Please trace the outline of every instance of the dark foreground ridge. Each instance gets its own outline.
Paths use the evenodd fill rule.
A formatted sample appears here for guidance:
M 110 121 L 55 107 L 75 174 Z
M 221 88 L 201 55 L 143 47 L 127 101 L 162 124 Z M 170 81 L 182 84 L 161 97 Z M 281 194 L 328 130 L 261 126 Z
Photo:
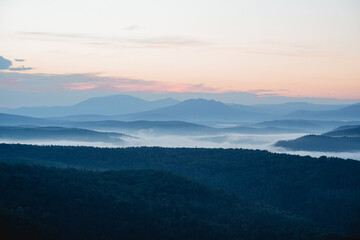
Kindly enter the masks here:
M 324 239 L 341 237 L 336 235 L 317 232 L 309 228 L 300 220 L 243 200 L 219 190 L 212 190 L 204 185 L 194 182 L 167 172 L 148 170 L 130 170 L 103 172 L 92 172 L 80 170 L 22 166 L 17 164 L 12 166 L 1 163 L 0 168 L 1 209 L 0 213 L 1 233 L 9 235 L 15 238 L 84 239 L 270 239 Z
M 114 223 L 107 223 L 108 219 L 122 217 L 149 227 L 146 231 L 142 228 L 133 227 L 132 222 L 119 228 L 139 233 L 149 231 L 161 235 L 150 235 L 154 239 L 167 239 L 184 232 L 180 239 L 190 239 L 222 239 L 322 239 L 338 239 L 342 236 L 354 237 L 359 236 L 360 216 L 360 162 L 326 157 L 316 158 L 272 153 L 257 150 L 227 149 L 158 148 L 154 147 L 126 148 L 101 148 L 79 147 L 41 146 L 0 144 L 0 161 L 5 162 L 1 169 L 1 200 L 2 218 L 12 226 L 23 230 L 47 228 L 49 233 L 56 230 L 61 233 L 82 234 L 100 229 L 114 229 Z M 100 172 L 54 168 L 14 166 L 14 163 L 63 167 L 72 167 L 91 170 L 130 170 L 139 169 L 147 171 Z M 83 229 L 74 232 L 70 226 L 61 226 L 65 219 L 75 219 L 79 222 L 76 229 Z M 96 222 L 100 227 L 92 229 L 93 221 L 104 218 L 104 222 Z M 159 226 L 168 226 L 168 231 L 160 230 Z M 105 232 L 93 234 L 113 234 Z M 51 221 L 43 220 L 50 216 Z M 56 206 L 63 210 L 59 212 Z M 182 175 L 186 179 L 175 175 Z M 36 225 L 33 229 L 30 224 Z

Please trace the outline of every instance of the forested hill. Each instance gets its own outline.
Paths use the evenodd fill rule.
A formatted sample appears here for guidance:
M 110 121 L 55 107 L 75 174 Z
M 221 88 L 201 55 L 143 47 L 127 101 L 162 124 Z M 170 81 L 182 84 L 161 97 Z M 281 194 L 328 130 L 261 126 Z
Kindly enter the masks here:
M 291 140 L 282 140 L 275 143 L 274 146 L 292 150 L 295 151 L 309 151 L 330 152 L 350 152 L 355 151 L 360 152 L 360 137 L 334 137 L 322 135 L 307 135 Z
M 93 172 L 80 170 L 8 165 L 0 162 L 0 234 L 1 240 L 11 236 L 15 239 L 155 239 L 250 239 L 339 239 L 339 235 L 322 233 L 307 227 L 303 220 L 295 218 L 238 198 L 219 190 L 211 190 L 206 186 L 166 172 L 150 170 L 130 170 L 103 172 Z
M 0 144 L 0 161 L 11 163 L 20 163 L 52 166 L 84 168 L 93 170 L 148 169 L 166 170 L 189 178 L 207 185 L 212 188 L 219 188 L 245 199 L 258 202 L 303 218 L 326 231 L 349 235 L 359 234 L 360 218 L 360 162 L 356 161 L 322 157 L 321 158 L 303 157 L 292 155 L 270 153 L 266 151 L 233 149 L 169 148 L 146 147 L 132 148 L 101 148 L 79 147 L 41 146 Z
M 291 140 L 284 140 L 276 142 L 275 146 L 293 150 L 298 151 L 314 151 L 337 152 L 343 152 L 360 151 L 360 126 L 356 125 L 354 126 L 344 126 L 329 132 L 324 133 L 321 135 L 307 135 Z
M 339 128 L 329 132 L 322 134 L 326 136 L 339 137 L 360 137 L 360 126 L 358 125 L 353 126 L 349 125 L 351 126 L 345 126 L 339 127 Z

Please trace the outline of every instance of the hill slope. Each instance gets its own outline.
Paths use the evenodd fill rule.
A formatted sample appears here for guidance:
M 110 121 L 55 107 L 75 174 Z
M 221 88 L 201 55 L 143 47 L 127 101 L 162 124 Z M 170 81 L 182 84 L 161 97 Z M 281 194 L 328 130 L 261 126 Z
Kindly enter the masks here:
M 102 142 L 123 143 L 122 138 L 128 136 L 123 134 L 110 132 L 100 132 L 84 129 L 74 128 L 52 127 L 18 127 L 4 126 L 0 126 L 0 139 L 11 140 L 52 140 L 59 141 L 59 140 L 87 142 Z
M 158 135 L 206 135 L 235 133 L 244 134 L 271 134 L 294 133 L 299 133 L 304 131 L 287 128 L 263 127 L 262 128 L 256 127 L 232 127 L 218 128 L 182 121 L 148 121 L 144 120 L 132 121 L 117 121 L 110 120 L 106 121 L 96 121 L 63 123 L 68 126 L 98 130 L 115 131 L 115 130 L 132 134 L 139 133 L 148 133 Z
M 324 234 L 318 234 L 314 231 L 301 226 L 302 222 L 258 205 L 250 203 L 220 191 L 214 191 L 203 185 L 169 173 L 150 170 L 136 170 L 101 172 L 90 172 L 75 170 L 38 167 L 14 166 L 0 164 L 0 217 L 1 227 L 0 236 L 5 237 L 24 238 L 79 239 L 271 239 L 275 238 L 286 239 L 302 239 L 312 237 L 312 239 L 325 239 L 331 236 Z
M 332 131 L 324 133 L 320 135 L 307 135 L 293 140 L 279 141 L 274 144 L 274 146 L 281 147 L 287 149 L 298 151 L 312 151 L 335 152 L 339 152 L 360 151 L 360 126 L 358 125 L 350 126 L 352 125 L 346 125 L 338 128 Z
M 302 217 L 328 230 L 346 234 L 360 234 L 358 227 L 360 223 L 359 213 L 360 205 L 360 162 L 356 161 L 322 157 L 318 158 L 305 157 L 283 154 L 277 154 L 256 150 L 228 149 L 150 148 L 119 148 L 115 149 L 82 147 L 49 147 L 0 144 L 0 161 L 9 163 L 44 164 L 51 166 L 65 166 L 92 169 L 154 169 L 165 170 L 182 175 L 210 186 L 232 192 L 238 196 L 253 201 L 257 201 Z
M 126 121 L 117 121 L 109 120 L 107 121 L 98 121 L 80 122 L 76 122 L 68 123 L 69 125 L 79 127 L 100 130 L 113 130 L 131 132 L 147 131 L 156 134 L 174 134 L 187 135 L 211 133 L 216 129 L 202 125 L 181 121 Z
M 8 114 L 0 113 L 0 126 L 8 126 L 27 125 L 54 125 L 60 122 L 57 121 L 39 118 L 30 117 L 17 115 L 12 114 Z
M 285 116 L 285 118 L 296 119 L 309 119 L 330 120 L 360 120 L 360 103 L 356 104 L 354 104 L 337 110 L 317 111 L 305 111 L 303 110 L 292 113 Z
M 274 146 L 292 150 L 297 151 L 308 151 L 331 152 L 345 152 L 360 151 L 360 137 L 335 137 L 323 135 L 307 135 L 293 140 L 279 141 L 274 144 Z
M 287 102 L 289 103 L 277 104 L 262 104 L 248 105 L 245 107 L 251 107 L 251 111 L 258 112 L 264 114 L 268 114 L 273 116 L 276 118 L 278 118 L 287 114 L 289 114 L 295 111 L 304 110 L 316 111 L 327 110 L 336 110 L 348 106 L 346 105 L 335 105 L 319 104 L 315 104 L 307 102 Z M 243 106 L 241 105 L 235 104 L 230 105 L 237 108 L 243 108 Z
M 360 125 L 356 125 L 354 126 L 343 126 L 338 128 L 334 130 L 323 134 L 324 136 L 341 137 L 360 137 Z
M 333 129 L 344 125 L 345 124 L 349 124 L 349 127 L 360 124 L 360 122 L 356 121 L 347 122 L 341 121 L 330 121 L 312 120 L 294 119 L 291 119 L 287 120 L 280 120 L 266 121 L 255 124 L 251 126 L 258 127 L 274 127 L 285 128 L 296 129 L 309 132 L 320 133 L 326 131 L 332 130 Z

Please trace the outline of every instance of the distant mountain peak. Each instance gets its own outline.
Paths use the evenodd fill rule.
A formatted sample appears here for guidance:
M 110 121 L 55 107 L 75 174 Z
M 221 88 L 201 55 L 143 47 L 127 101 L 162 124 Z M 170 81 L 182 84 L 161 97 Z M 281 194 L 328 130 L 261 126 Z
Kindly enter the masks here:
M 112 115 L 127 114 L 146 111 L 169 106 L 174 105 L 179 102 L 177 100 L 169 98 L 152 101 L 149 101 L 129 95 L 121 94 L 112 95 L 103 97 L 93 97 L 81 102 L 71 106 L 38 107 L 32 107 L 13 109 L 7 109 L 7 113 L 23 115 L 37 117 L 59 117 L 73 115 L 89 115 L 93 114 L 104 115 Z
M 227 107 L 227 105 L 219 101 L 217 101 L 213 99 L 209 100 L 200 98 L 196 99 L 189 99 L 182 102 L 178 103 L 178 105 L 210 105 L 216 105 L 224 107 Z

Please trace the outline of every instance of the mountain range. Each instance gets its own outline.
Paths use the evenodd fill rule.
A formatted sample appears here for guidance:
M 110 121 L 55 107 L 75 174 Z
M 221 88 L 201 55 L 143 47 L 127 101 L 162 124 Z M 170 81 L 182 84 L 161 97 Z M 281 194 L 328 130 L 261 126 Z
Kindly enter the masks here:
M 57 117 L 69 115 L 97 114 L 102 115 L 111 115 L 128 114 L 136 112 L 147 111 L 154 109 L 163 107 L 173 105 L 179 102 L 179 101 L 170 98 L 153 101 L 147 101 L 142 99 L 127 95 L 111 95 L 113 96 L 100 97 L 92 98 L 71 106 L 38 107 L 27 107 L 13 108 L 0 108 L 0 112 L 13 114 L 17 114 L 35 117 Z
M 8 114 L 0 113 L 0 125 L 3 126 L 9 126 L 28 125 L 54 125 L 58 123 L 58 121 L 41 118 L 37 118 L 25 116 L 18 115 L 12 114 Z
M 118 116 L 126 120 L 138 120 L 142 119 L 153 120 L 181 120 L 204 121 L 246 121 L 260 119 L 267 119 L 271 117 L 270 115 L 236 108 L 230 106 L 218 101 L 213 100 L 197 99 L 189 99 L 174 105 L 153 110 L 144 112 L 127 115 L 123 116 Z
M 37 107 L 0 108 L 0 112 L 35 117 L 42 117 L 51 118 L 57 120 L 80 121 L 121 120 L 175 120 L 198 121 L 259 121 L 286 119 L 339 120 L 360 120 L 360 104 L 348 105 L 329 105 L 315 104 L 304 102 L 293 102 L 282 104 L 268 104 L 246 105 L 218 102 L 220 101 L 201 99 L 190 99 L 180 102 L 177 100 L 169 98 L 153 101 L 148 101 L 135 97 L 127 95 L 114 95 L 110 96 L 92 98 L 71 106 Z
M 360 121 L 337 121 L 331 120 L 333 121 L 317 120 L 312 120 L 294 119 L 291 119 L 287 120 L 280 120 L 266 121 L 260 122 L 249 126 L 258 127 L 272 127 L 292 129 L 303 130 L 301 131 L 312 133 L 320 133 L 344 126 L 344 124 L 347 124 L 350 128 L 354 125 L 359 125 Z
M 357 103 L 352 105 L 335 110 L 324 110 L 314 111 L 302 110 L 296 111 L 285 116 L 285 118 L 294 119 L 303 119 L 324 120 L 359 120 L 360 118 L 360 103 Z
M 300 129 L 293 128 L 266 126 L 255 126 L 257 127 L 249 126 L 221 127 L 215 127 L 184 121 L 150 121 L 146 120 L 130 121 L 107 120 L 101 121 L 76 121 L 52 120 L 41 118 L 36 118 L 10 114 L 0 114 L 0 126 L 6 127 L 10 129 L 16 129 L 13 127 L 17 127 L 25 129 L 38 127 L 38 128 L 42 127 L 43 131 L 47 126 L 51 127 L 56 126 L 63 128 L 70 128 L 75 131 L 76 129 L 79 130 L 87 129 L 95 131 L 107 131 L 123 132 L 129 134 L 135 134 L 144 133 L 158 135 L 207 135 L 236 133 L 243 134 L 272 134 L 295 133 L 305 133 L 307 132 Z M 56 139 L 56 133 L 54 137 Z

